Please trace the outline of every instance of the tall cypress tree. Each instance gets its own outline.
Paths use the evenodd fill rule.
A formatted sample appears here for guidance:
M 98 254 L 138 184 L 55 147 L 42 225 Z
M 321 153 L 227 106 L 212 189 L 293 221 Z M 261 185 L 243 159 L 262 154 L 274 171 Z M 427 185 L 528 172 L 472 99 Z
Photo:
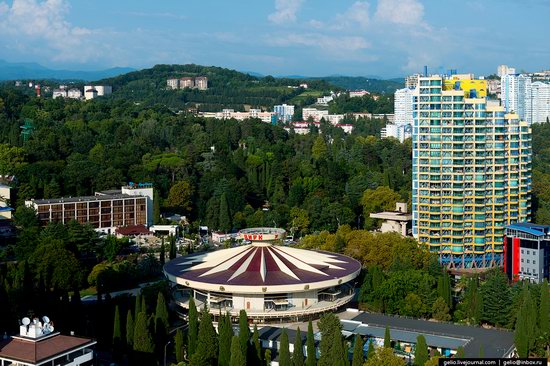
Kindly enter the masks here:
M 384 345 L 383 343 L 384 348 L 391 348 L 391 337 L 390 330 L 388 326 L 386 326 L 385 330 L 384 341 Z
M 172 235 L 170 235 L 170 242 L 169 255 L 169 259 L 171 260 L 176 258 L 177 250 L 176 245 L 176 241 L 174 236 Z
M 489 271 L 486 280 L 481 287 L 483 298 L 483 319 L 498 326 L 502 326 L 507 323 L 511 305 L 511 298 L 510 289 L 506 275 L 501 270 L 497 269 Z
M 289 342 L 288 335 L 286 329 L 287 328 L 283 328 L 280 340 L 279 355 L 279 365 L 282 366 L 291 366 L 291 358 L 289 348 Z
M 252 339 L 252 343 L 255 353 L 254 351 L 255 360 L 251 361 L 255 364 L 260 365 L 262 362 L 262 350 L 259 337 L 259 333 L 256 324 L 254 324 Z
M 238 336 L 233 336 L 231 343 L 231 350 L 230 352 L 231 354 L 229 366 L 246 366 L 246 360 L 243 354 L 241 349 L 240 340 Z
M 133 345 L 134 327 L 134 323 L 131 310 L 130 309 L 127 311 L 126 324 L 126 344 L 128 348 L 129 349 L 133 349 Z
M 452 306 L 452 297 L 451 288 L 450 277 L 447 271 L 444 270 L 442 274 L 443 275 L 438 278 L 437 289 L 438 295 L 444 299 L 448 307 L 451 308 Z
M 316 356 L 315 345 L 312 321 L 310 320 L 308 324 L 308 329 L 306 341 L 306 357 L 307 355 L 306 362 L 306 366 L 315 366 L 316 364 Z
M 164 236 L 162 236 L 161 241 L 160 251 L 159 260 L 161 265 L 164 265 L 165 263 L 165 241 Z
M 530 287 L 525 283 L 522 293 L 522 303 L 517 315 L 515 333 L 515 342 L 517 350 L 519 356 L 524 358 L 529 356 L 530 351 L 534 348 L 535 341 L 537 336 L 536 321 L 537 317 L 535 308 L 529 288 Z
M 247 357 L 250 338 L 250 332 L 246 310 L 242 309 L 244 310 L 240 310 L 239 317 L 239 338 L 242 352 L 246 360 Z
M 373 342 L 372 340 L 369 340 L 369 345 L 367 353 L 367 358 L 368 360 L 372 360 L 373 357 L 375 357 L 375 351 L 374 347 Z
M 144 312 L 140 312 L 137 317 L 136 320 L 134 332 L 134 350 L 142 353 L 153 354 L 155 347 L 152 336 L 149 330 L 147 316 Z
M 141 304 L 142 302 L 140 293 L 138 293 L 135 298 L 134 316 L 134 317 L 137 321 L 137 318 L 138 314 L 142 311 L 141 308 Z
M 304 366 L 304 357 L 302 339 L 300 328 L 298 326 L 296 333 L 292 358 L 292 362 L 293 366 Z
M 540 287 L 540 295 L 538 317 L 538 328 L 540 331 L 541 337 L 547 342 L 550 338 L 550 296 L 548 283 L 545 279 Z
M 164 296 L 162 292 L 158 292 L 155 314 L 155 333 L 160 336 L 166 336 L 169 325 L 169 315 L 168 310 Z
M 178 329 L 177 329 L 174 341 L 175 347 L 175 354 L 177 363 L 183 362 L 184 360 L 184 342 L 183 333 L 181 329 L 182 328 Z
M 147 314 L 148 312 L 147 306 L 146 299 L 144 295 L 142 295 L 141 298 L 141 307 L 140 305 L 141 312 L 143 312 Z
M 122 336 L 120 318 L 119 306 L 117 305 L 116 304 L 114 316 L 113 339 L 112 339 L 115 349 L 119 348 L 122 344 Z
M 345 351 L 342 334 L 342 325 L 337 316 L 333 313 L 327 313 L 322 315 L 318 323 L 317 322 L 321 335 L 321 339 L 319 347 L 320 349 L 320 357 L 318 363 L 319 366 L 338 366 L 348 363 L 347 354 L 344 356 Z
M 221 317 L 219 324 L 218 330 L 219 336 L 219 343 L 218 366 L 229 366 L 231 354 L 231 344 L 233 336 L 233 331 L 229 313 L 227 313 Z
M 415 348 L 415 356 L 414 365 L 419 366 L 424 366 L 424 364 L 428 361 L 429 357 L 429 353 L 425 337 L 423 335 L 419 335 L 418 337 L 417 335 L 417 340 Z
M 225 191 L 220 197 L 219 214 L 219 226 L 220 230 L 227 232 L 227 231 L 231 230 L 231 218 L 226 193 L 225 195 Z
M 188 357 L 190 358 L 194 353 L 196 349 L 197 344 L 198 328 L 198 314 L 197 309 L 195 305 L 194 298 L 192 295 L 190 298 L 188 317 Z
M 363 349 L 363 341 L 361 336 L 356 334 L 353 351 L 352 366 L 362 366 L 364 362 Z
M 210 365 L 214 365 L 217 363 L 218 347 L 218 342 L 217 335 L 212 323 L 212 319 L 208 310 L 205 306 L 201 312 L 200 322 L 198 334 L 198 339 L 195 353 L 191 359 L 191 365 L 202 365 L 204 360 Z M 200 360 L 200 363 L 195 361 Z

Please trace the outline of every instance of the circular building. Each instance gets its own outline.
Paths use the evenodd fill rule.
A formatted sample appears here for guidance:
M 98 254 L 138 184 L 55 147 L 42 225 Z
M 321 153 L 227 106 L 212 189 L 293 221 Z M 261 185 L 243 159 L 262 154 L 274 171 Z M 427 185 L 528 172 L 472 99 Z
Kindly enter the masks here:
M 353 298 L 354 280 L 360 273 L 361 265 L 358 261 L 346 256 L 334 253 L 299 249 L 274 244 L 285 237 L 285 230 L 276 228 L 253 228 L 240 231 L 238 236 L 251 244 L 211 252 L 197 253 L 177 258 L 164 265 L 164 272 L 168 279 L 176 285 L 174 295 L 176 303 L 183 308 L 188 308 L 191 295 L 198 308 L 207 305 L 213 315 L 228 312 L 236 317 L 241 309 L 247 310 L 248 316 L 258 322 L 294 320 L 335 309 L 349 302 Z

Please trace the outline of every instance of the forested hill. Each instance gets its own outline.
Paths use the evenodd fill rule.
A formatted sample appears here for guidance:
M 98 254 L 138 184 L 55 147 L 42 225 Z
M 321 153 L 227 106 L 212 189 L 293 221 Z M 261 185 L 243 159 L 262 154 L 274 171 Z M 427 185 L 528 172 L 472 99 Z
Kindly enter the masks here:
M 396 90 L 404 87 L 404 79 L 392 79 L 386 80 L 362 77 L 336 76 L 329 76 L 327 77 L 315 78 L 311 80 L 321 79 L 335 86 L 348 90 L 359 90 L 363 89 L 373 93 L 393 94 Z
M 258 77 L 232 70 L 219 67 L 188 64 L 190 65 L 157 65 L 151 68 L 133 72 L 111 78 L 101 80 L 97 82 L 113 86 L 113 97 L 140 103 L 148 106 L 158 104 L 165 105 L 173 109 L 183 109 L 197 106 L 200 111 L 219 111 L 224 108 L 230 108 L 242 111 L 247 107 L 254 108 L 271 109 L 274 105 L 282 103 L 290 103 L 301 105 L 313 102 L 314 98 L 338 89 L 322 80 L 307 80 L 308 89 L 298 88 L 300 84 L 307 81 L 298 79 L 276 78 L 270 76 Z M 195 90 L 167 90 L 166 79 L 187 77 L 206 76 L 208 80 L 208 90 L 203 91 Z

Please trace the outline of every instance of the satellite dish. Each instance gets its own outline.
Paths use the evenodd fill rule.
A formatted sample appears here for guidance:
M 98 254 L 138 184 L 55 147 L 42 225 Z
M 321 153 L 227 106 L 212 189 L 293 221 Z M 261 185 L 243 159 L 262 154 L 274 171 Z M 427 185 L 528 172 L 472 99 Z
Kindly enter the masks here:
M 43 319 L 44 324 L 46 324 L 50 322 L 50 320 L 47 316 L 43 316 L 42 321 Z
M 26 326 L 30 324 L 31 322 L 31 321 L 28 317 L 24 317 L 22 320 L 22 324 Z

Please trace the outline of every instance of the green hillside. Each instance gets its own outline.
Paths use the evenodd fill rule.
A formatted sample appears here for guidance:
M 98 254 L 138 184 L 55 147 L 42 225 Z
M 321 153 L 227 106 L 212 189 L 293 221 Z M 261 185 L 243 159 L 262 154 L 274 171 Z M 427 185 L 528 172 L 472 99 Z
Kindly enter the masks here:
M 322 80 L 307 80 L 308 89 L 288 87 L 297 87 L 305 81 L 297 79 L 275 78 L 270 76 L 258 77 L 232 70 L 219 67 L 194 65 L 157 65 L 153 67 L 98 81 L 113 86 L 113 97 L 141 103 L 147 106 L 161 104 L 173 109 L 197 108 L 201 111 L 218 111 L 224 108 L 230 108 L 242 111 L 247 107 L 256 108 L 271 109 L 273 105 L 290 102 L 302 105 L 311 103 L 315 95 L 321 95 L 335 89 L 335 87 Z M 166 80 L 170 78 L 180 78 L 186 76 L 206 76 L 208 80 L 208 90 L 203 91 L 195 90 L 167 90 Z
M 393 94 L 396 90 L 404 87 L 404 79 L 393 79 L 385 80 L 362 77 L 334 76 L 329 76 L 327 77 L 315 78 L 311 80 L 323 80 L 338 87 L 348 90 L 359 90 L 363 89 L 372 93 Z

